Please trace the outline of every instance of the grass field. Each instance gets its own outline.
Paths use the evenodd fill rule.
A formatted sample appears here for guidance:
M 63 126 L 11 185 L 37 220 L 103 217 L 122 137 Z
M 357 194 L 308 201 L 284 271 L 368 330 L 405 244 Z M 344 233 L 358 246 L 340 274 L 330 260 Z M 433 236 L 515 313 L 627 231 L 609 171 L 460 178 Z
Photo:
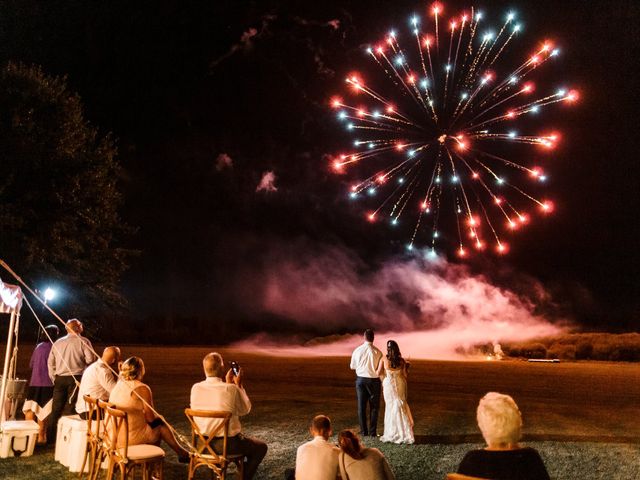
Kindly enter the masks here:
M 533 364 L 525 362 L 469 362 L 413 361 L 409 382 L 409 400 L 415 419 L 416 446 L 396 446 L 368 440 L 367 445 L 380 448 L 389 459 L 398 479 L 442 479 L 447 471 L 454 471 L 465 452 L 483 444 L 475 424 L 475 408 L 480 397 L 489 390 L 511 394 L 522 410 L 524 421 L 524 442 L 539 450 L 553 479 L 640 479 L 640 364 L 582 362 L 551 364 Z M 253 411 L 242 420 L 245 433 L 264 439 L 269 444 L 269 452 L 258 473 L 258 479 L 283 478 L 284 469 L 294 465 L 296 447 L 307 439 L 307 424 L 313 415 L 324 412 L 332 418 L 335 430 L 357 427 L 353 373 L 348 368 L 348 359 L 337 357 L 292 358 L 258 355 L 221 349 L 226 360 L 237 359 L 245 369 L 245 385 L 253 404 Z M 190 386 L 202 378 L 200 360 L 210 348 L 127 346 L 122 349 L 125 356 L 136 354 L 144 358 L 147 368 L 146 381 L 153 389 L 156 406 L 180 432 L 189 433 L 181 410 L 188 405 Z M 53 460 L 53 449 L 43 449 L 28 459 L 0 459 L 0 479 L 77 479 Z M 174 453 L 168 453 L 164 475 L 170 480 L 186 478 L 186 466 L 178 464 Z M 18 371 L 27 377 L 30 348 L 22 347 Z

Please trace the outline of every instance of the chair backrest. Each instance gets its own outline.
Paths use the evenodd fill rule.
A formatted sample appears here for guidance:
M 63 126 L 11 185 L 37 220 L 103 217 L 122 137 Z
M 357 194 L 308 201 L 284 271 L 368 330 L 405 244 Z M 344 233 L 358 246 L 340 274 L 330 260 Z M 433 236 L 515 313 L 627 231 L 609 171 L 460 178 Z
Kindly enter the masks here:
M 446 477 L 446 480 L 489 480 L 479 477 L 470 476 L 458 473 L 448 473 Z
M 104 424 L 104 440 L 105 446 L 109 455 L 118 457 L 118 459 L 123 461 L 127 459 L 128 449 L 128 417 L 126 412 L 116 408 L 111 404 L 104 402 L 106 407 L 106 412 Z M 119 445 L 119 439 L 123 440 Z
M 112 403 L 98 399 L 96 400 L 97 406 L 97 420 L 98 424 L 97 428 L 99 433 L 99 438 L 106 437 L 106 425 L 107 421 L 106 414 L 106 409 L 109 407 L 116 407 L 116 405 Z
M 85 394 L 83 397 L 87 410 L 86 409 L 87 423 L 87 435 L 91 438 L 96 438 L 100 437 L 100 424 L 102 409 L 99 408 L 97 399 Z
M 232 414 L 226 411 L 217 411 L 197 410 L 186 408 L 185 414 L 191 425 L 192 435 L 192 444 L 199 454 L 204 454 L 210 456 L 213 462 L 223 465 L 226 461 L 227 453 L 227 443 L 229 424 Z M 202 432 L 195 418 L 220 419 L 214 431 L 206 432 Z M 212 444 L 216 439 L 221 437 L 223 438 L 223 446 L 222 451 L 218 454 L 214 449 Z

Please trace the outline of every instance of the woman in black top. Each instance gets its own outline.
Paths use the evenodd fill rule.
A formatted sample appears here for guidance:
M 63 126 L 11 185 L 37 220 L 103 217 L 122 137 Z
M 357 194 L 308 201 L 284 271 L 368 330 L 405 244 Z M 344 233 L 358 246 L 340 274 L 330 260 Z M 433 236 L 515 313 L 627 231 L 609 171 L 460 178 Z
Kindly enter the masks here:
M 488 392 L 480 401 L 477 411 L 477 417 L 478 425 L 487 444 L 486 448 L 468 452 L 463 459 L 458 468 L 458 473 L 478 477 L 495 480 L 549 480 L 549 476 L 540 455 L 535 449 L 528 447 L 521 447 L 518 442 L 521 436 L 522 421 L 520 412 L 514 400 L 509 396 L 494 392 Z

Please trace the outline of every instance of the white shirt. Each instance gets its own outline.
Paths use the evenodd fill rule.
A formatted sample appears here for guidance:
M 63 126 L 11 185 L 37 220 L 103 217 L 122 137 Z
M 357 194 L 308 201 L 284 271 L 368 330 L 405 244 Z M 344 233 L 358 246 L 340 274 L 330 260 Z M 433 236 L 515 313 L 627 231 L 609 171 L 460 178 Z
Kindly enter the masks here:
M 108 401 L 111 392 L 116 384 L 117 379 L 104 362 L 99 359 L 87 367 L 82 376 L 78 393 L 78 397 L 75 407 L 77 413 L 79 414 L 87 411 L 86 403 L 83 398 L 84 395 L 88 395 L 94 398 L 100 399 L 104 401 Z
M 383 356 L 381 351 L 370 342 L 365 341 L 365 342 L 354 350 L 351 359 L 350 368 L 355 371 L 355 372 L 358 377 L 372 378 L 378 378 L 376 371 Z
M 207 377 L 204 381 L 194 384 L 191 390 L 191 398 L 190 403 L 192 409 L 200 410 L 221 411 L 231 412 L 232 416 L 229 423 L 229 437 L 237 435 L 241 432 L 241 425 L 239 417 L 248 414 L 251 409 L 251 403 L 244 389 L 239 387 L 234 383 L 225 383 L 220 377 Z M 207 436 L 210 432 L 214 432 L 221 425 L 222 421 L 217 419 L 199 418 L 196 417 L 195 421 L 203 434 Z M 224 432 L 220 431 L 215 436 L 222 436 Z
M 297 450 L 295 476 L 295 480 L 336 480 L 338 473 L 338 457 L 340 449 L 330 443 L 321 436 L 315 436 L 314 439 L 299 446 Z

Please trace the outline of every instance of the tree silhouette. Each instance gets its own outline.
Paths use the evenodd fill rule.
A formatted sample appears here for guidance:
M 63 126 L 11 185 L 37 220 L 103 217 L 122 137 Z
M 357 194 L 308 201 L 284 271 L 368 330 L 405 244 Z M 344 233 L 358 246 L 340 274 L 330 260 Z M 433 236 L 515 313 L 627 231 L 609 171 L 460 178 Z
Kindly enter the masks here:
M 48 76 L 37 66 L 9 63 L 0 72 L 0 256 L 17 270 L 26 281 L 60 281 L 75 304 L 72 309 L 78 312 L 97 312 L 102 307 L 124 304 L 116 286 L 132 252 L 121 247 L 121 241 L 130 229 L 121 222 L 117 212 L 122 199 L 118 186 L 119 165 L 116 159 L 117 150 L 111 135 L 102 135 L 84 119 L 82 103 L 78 95 L 67 90 L 66 78 Z

